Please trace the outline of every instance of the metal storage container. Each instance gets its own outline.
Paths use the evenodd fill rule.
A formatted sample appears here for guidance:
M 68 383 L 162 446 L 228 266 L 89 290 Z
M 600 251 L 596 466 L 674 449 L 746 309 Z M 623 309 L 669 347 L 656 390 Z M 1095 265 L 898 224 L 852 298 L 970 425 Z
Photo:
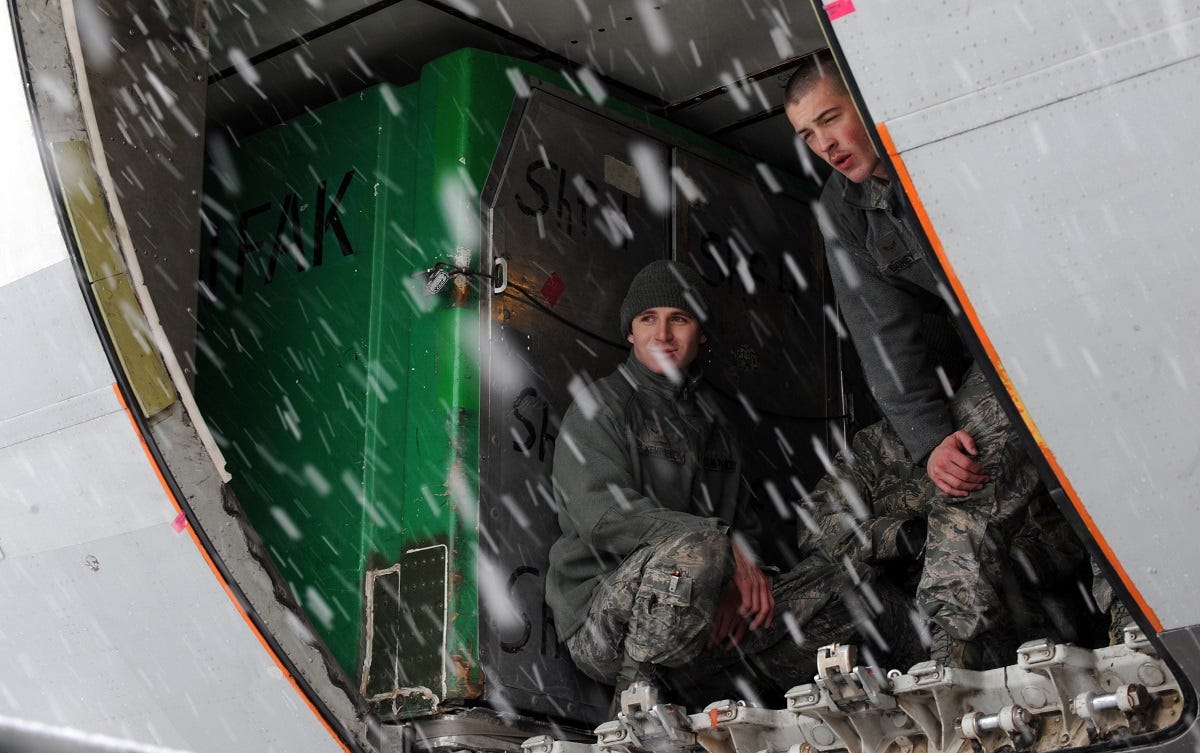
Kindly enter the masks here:
M 822 471 L 813 443 L 835 447 L 845 424 L 843 347 L 831 326 L 835 318 L 810 197 L 797 183 L 668 124 L 615 103 L 595 104 L 571 78 L 483 52 L 465 50 L 427 65 L 419 82 L 400 88 L 380 85 L 213 153 L 206 185 L 206 221 L 213 236 L 204 264 L 197 393 L 228 457 L 234 490 L 279 569 L 339 662 L 383 714 L 414 715 L 471 703 L 595 722 L 607 712 L 608 693 L 573 669 L 541 597 L 548 549 L 558 531 L 549 475 L 558 419 L 588 380 L 609 374 L 628 354 L 615 313 L 632 275 L 653 258 L 676 258 L 701 270 L 719 313 L 710 323 L 704 370 L 744 432 L 747 474 L 766 514 L 791 525 L 792 504 Z M 790 542 L 785 536 L 774 549 L 786 561 Z

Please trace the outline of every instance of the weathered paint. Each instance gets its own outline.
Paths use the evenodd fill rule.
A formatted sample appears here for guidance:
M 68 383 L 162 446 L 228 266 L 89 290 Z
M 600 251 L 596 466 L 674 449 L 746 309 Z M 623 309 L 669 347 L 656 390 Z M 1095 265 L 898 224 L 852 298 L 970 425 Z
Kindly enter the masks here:
M 479 192 L 486 183 L 515 99 L 509 67 L 552 82 L 558 77 L 538 67 L 469 49 L 428 64 L 419 82 L 402 89 L 375 87 L 245 141 L 233 153 L 240 189 L 219 160 L 209 169 L 209 216 L 223 227 L 202 274 L 217 296 L 202 316 L 202 349 L 211 355 L 197 387 L 227 450 L 240 500 L 339 663 L 391 714 L 414 715 L 431 711 L 427 697 L 407 690 L 427 686 L 440 702 L 482 698 L 486 658 L 480 655 L 479 515 L 481 456 L 481 299 L 487 280 L 452 270 L 480 268 L 484 240 Z M 382 688 L 368 673 L 366 601 L 366 573 L 396 566 L 404 590 L 404 553 L 445 546 L 445 582 L 409 584 L 445 601 L 444 637 L 439 658 L 384 636 L 372 650 L 410 651 L 411 672 L 399 672 L 395 689 Z M 451 269 L 450 284 L 434 297 L 423 292 L 427 273 L 438 264 Z M 299 245 L 309 267 L 300 270 L 287 253 L 287 242 Z M 640 122 L 663 123 L 620 106 Z M 331 196 L 341 200 L 341 212 L 331 209 Z M 420 636 L 436 630 L 423 623 Z
M 324 639 L 348 674 L 357 675 L 364 574 L 372 554 L 395 563 L 401 549 L 398 519 L 403 433 L 380 431 L 380 426 L 403 425 L 407 312 L 396 294 L 404 280 L 388 234 L 410 225 L 411 191 L 387 178 L 411 170 L 413 142 L 409 137 L 413 97 L 403 90 L 379 87 L 346 99 L 288 125 L 245 140 L 234 154 L 235 175 L 222 165 L 210 166 L 207 185 L 209 219 L 220 223 L 215 245 L 208 245 L 201 279 L 216 296 L 202 305 L 197 390 L 202 407 L 229 455 L 234 487 L 250 519 Z M 305 262 L 300 265 L 286 246 L 294 241 Z

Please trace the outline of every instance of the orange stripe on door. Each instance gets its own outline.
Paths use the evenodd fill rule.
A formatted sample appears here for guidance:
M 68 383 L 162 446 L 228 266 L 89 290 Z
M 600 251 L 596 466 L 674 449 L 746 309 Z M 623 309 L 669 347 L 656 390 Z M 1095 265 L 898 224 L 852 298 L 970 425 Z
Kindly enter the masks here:
M 1085 508 L 1076 491 L 1026 409 L 1012 383 L 970 300 L 945 253 L 941 242 L 922 203 L 904 163 L 885 124 L 879 123 L 876 128 L 924 232 L 968 321 L 1027 428 L 1032 434 L 1041 453 L 1046 459 L 1079 516 L 1095 540 L 1105 558 L 1112 566 L 1140 609 L 1156 632 L 1162 632 L 1162 624 L 1153 609 L 1148 605 Z

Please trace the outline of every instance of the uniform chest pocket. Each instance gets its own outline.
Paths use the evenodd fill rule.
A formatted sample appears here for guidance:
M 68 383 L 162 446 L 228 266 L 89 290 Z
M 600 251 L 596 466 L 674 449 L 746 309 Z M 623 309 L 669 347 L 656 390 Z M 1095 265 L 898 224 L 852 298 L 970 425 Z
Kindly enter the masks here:
M 888 274 L 896 274 L 905 269 L 922 257 L 920 253 L 913 253 L 909 245 L 905 243 L 898 230 L 890 229 L 877 233 L 868 239 L 868 245 L 881 273 Z

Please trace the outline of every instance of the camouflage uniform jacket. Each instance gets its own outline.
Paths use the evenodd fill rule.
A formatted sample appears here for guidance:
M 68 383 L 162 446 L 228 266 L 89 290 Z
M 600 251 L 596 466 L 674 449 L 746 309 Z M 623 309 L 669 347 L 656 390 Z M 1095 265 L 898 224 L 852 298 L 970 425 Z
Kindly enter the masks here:
M 873 396 L 915 462 L 921 462 L 943 438 L 955 431 L 947 396 L 935 369 L 941 363 L 952 381 L 958 378 L 970 362 L 947 315 L 948 293 L 940 286 L 925 258 L 925 251 L 900 214 L 900 199 L 887 183 L 874 178 L 858 185 L 835 172 L 826 185 L 821 198 L 834 236 L 827 238 L 832 250 L 831 274 L 842 315 L 852 336 Z
M 741 492 L 740 457 L 737 441 L 718 413 L 712 394 L 694 375 L 679 386 L 651 372 L 631 355 L 621 368 L 593 385 L 594 406 L 573 402 L 563 419 L 553 462 L 554 491 L 562 535 L 551 548 L 545 593 L 561 639 L 571 636 L 583 622 L 594 590 L 603 578 L 639 547 L 691 529 L 716 527 L 726 533 L 732 525 L 752 543 L 758 535 L 758 519 Z

